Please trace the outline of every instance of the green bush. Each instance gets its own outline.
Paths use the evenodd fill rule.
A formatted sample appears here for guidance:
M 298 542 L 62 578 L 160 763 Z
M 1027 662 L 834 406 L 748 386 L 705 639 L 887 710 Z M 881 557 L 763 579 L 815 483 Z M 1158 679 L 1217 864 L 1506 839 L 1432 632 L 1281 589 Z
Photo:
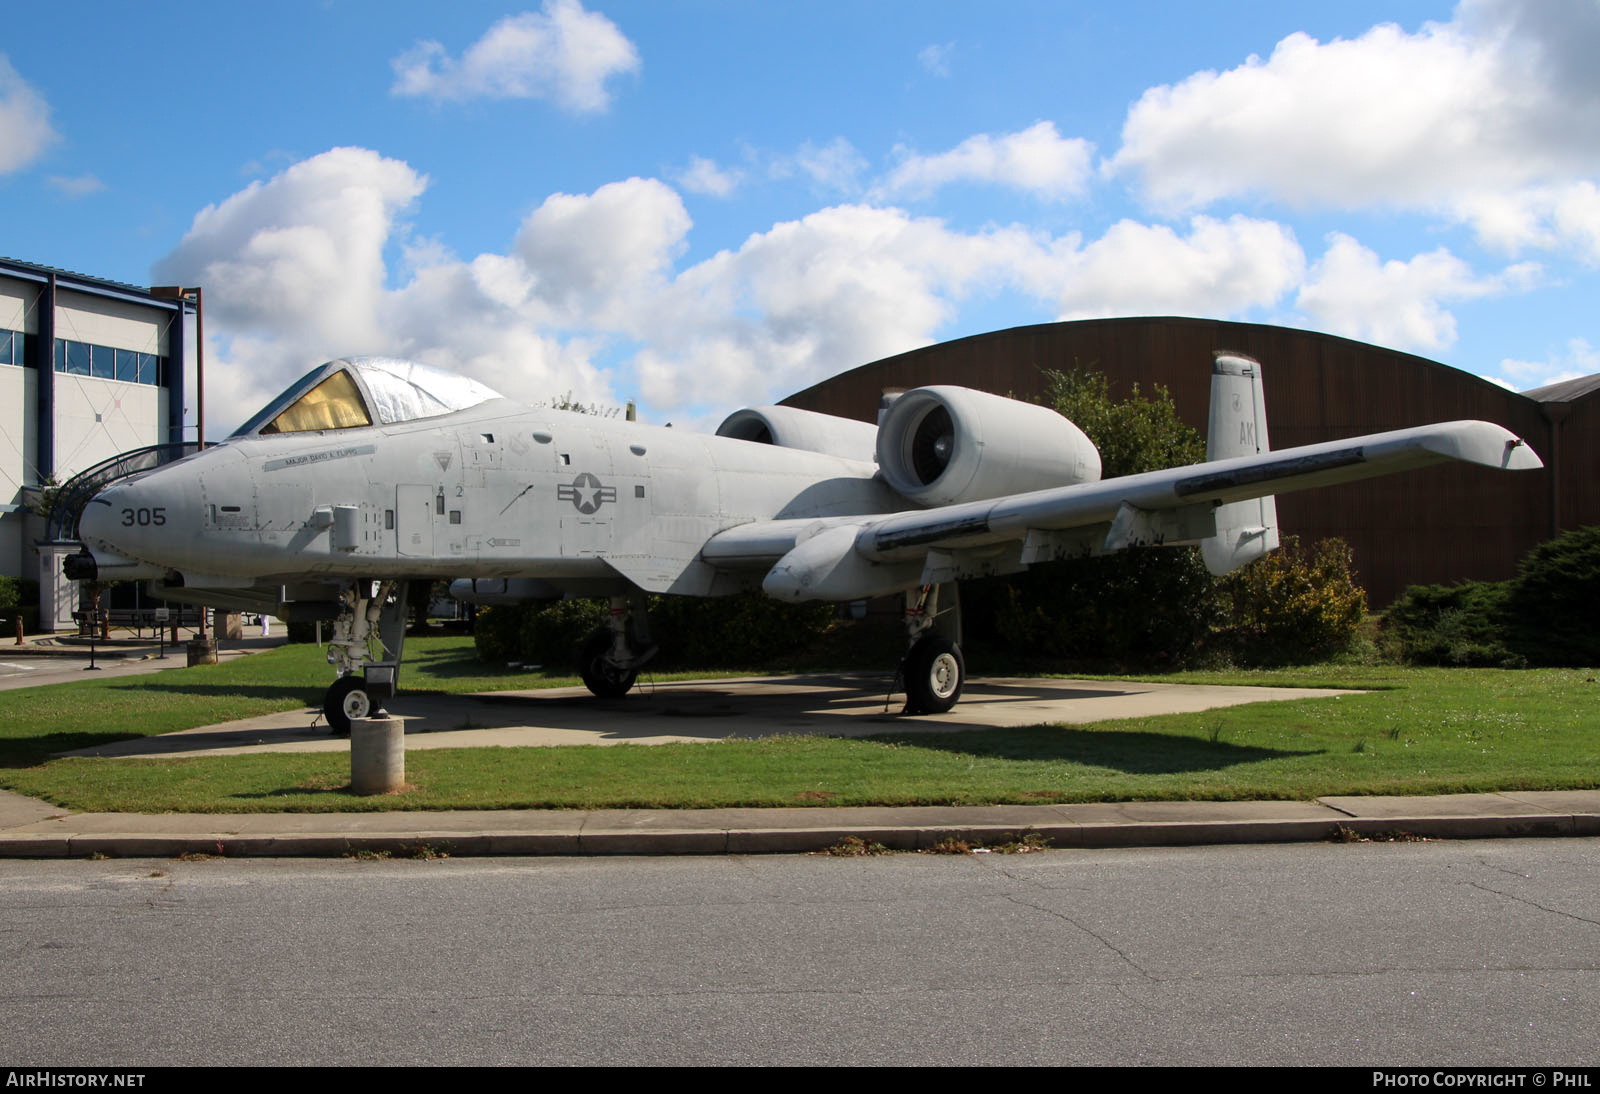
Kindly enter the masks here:
M 15 617 L 22 616 L 25 633 L 35 633 L 38 629 L 38 609 L 39 589 L 38 582 L 32 579 L 0 577 L 0 626 L 7 635 L 13 632 Z
M 807 649 L 829 628 L 837 612 L 833 603 L 793 605 L 775 601 L 753 591 L 720 598 L 650 597 L 647 611 L 651 637 L 662 651 L 653 664 L 663 667 L 717 667 L 754 666 Z M 479 609 L 474 627 L 479 658 L 487 662 L 520 661 L 564 668 L 574 663 L 581 641 L 607 621 L 609 602 L 599 599 L 573 599 L 540 604 Z
M 1505 643 L 1503 622 L 1508 583 L 1467 582 L 1452 586 L 1409 586 L 1384 614 L 1383 643 L 1392 655 L 1408 663 L 1468 667 L 1522 667 L 1527 660 Z
M 679 667 L 758 666 L 799 653 L 815 644 L 831 626 L 838 613 L 837 605 L 825 602 L 790 604 L 769 598 L 753 589 L 730 596 L 706 599 L 671 597 L 656 598 L 649 615 L 653 639 L 662 646 L 661 662 Z
M 27 607 L 36 607 L 38 603 L 39 588 L 37 580 L 0 576 L 0 617 L 10 619 Z
M 1214 644 L 1241 663 L 1260 665 L 1308 663 L 1323 660 L 1352 648 L 1366 610 L 1366 597 L 1351 568 L 1351 548 L 1338 538 L 1320 540 L 1308 550 L 1301 547 L 1297 537 L 1284 537 L 1280 548 L 1219 580 L 1225 619 Z
M 483 607 L 478 610 L 474 624 L 475 643 L 480 660 L 493 663 L 515 661 L 567 669 L 575 663 L 576 650 L 586 636 L 605 623 L 609 610 L 607 601 L 596 599 L 574 599 L 510 606 Z
M 1558 666 L 1600 666 L 1600 628 L 1596 624 L 1596 606 L 1600 604 L 1600 525 L 1573 530 L 1534 548 L 1519 563 L 1516 576 L 1509 582 L 1502 615 L 1508 642 L 1532 664 Z
M 1385 616 L 1384 637 L 1394 655 L 1413 663 L 1518 667 L 1530 664 L 1544 666 L 1586 666 L 1600 664 L 1600 636 L 1594 625 L 1594 606 L 1600 602 L 1600 527 L 1592 526 L 1568 532 L 1533 549 L 1519 563 L 1516 577 L 1504 582 L 1469 582 L 1454 586 L 1414 586 L 1406 589 Z
M 1137 548 L 1108 555 L 1053 563 L 1013 577 L 988 579 L 963 586 L 964 623 L 970 636 L 993 645 L 993 652 L 1030 664 L 1037 659 L 1097 667 L 1175 666 L 1186 662 L 1199 649 L 1216 618 L 1214 583 L 1195 549 Z

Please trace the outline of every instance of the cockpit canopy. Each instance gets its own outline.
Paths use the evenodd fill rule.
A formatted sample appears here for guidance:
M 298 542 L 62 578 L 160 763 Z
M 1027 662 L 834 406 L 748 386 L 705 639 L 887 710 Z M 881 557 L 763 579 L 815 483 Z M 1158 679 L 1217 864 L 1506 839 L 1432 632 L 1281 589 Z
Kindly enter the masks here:
M 387 425 L 445 414 L 501 397 L 498 393 L 472 379 L 413 362 L 393 358 L 368 356 L 333 360 L 309 371 L 237 430 L 232 437 L 353 428 L 376 424 Z

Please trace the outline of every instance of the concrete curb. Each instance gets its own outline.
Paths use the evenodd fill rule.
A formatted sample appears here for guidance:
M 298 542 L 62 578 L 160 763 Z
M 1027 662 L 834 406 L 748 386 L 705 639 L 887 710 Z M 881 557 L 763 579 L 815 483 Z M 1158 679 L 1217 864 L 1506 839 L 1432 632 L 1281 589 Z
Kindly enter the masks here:
M 897 851 L 926 851 L 950 840 L 989 846 L 1033 835 L 1052 847 L 1081 849 L 1402 838 L 1461 839 L 1600 835 L 1600 810 L 1562 813 L 1510 810 L 1463 815 L 1448 808 L 1396 814 L 1393 799 L 1372 799 L 1382 816 L 1353 817 L 1320 803 L 1142 803 L 1185 815 L 1166 819 L 1097 817 L 1073 820 L 1061 815 L 1063 810 L 1107 814 L 1119 806 L 884 809 L 543 812 L 479 814 L 256 814 L 239 816 L 84 814 L 57 816 L 0 833 L 0 858 L 228 856 L 232 857 L 333 857 L 375 854 L 398 856 L 557 856 L 818 853 L 852 839 Z

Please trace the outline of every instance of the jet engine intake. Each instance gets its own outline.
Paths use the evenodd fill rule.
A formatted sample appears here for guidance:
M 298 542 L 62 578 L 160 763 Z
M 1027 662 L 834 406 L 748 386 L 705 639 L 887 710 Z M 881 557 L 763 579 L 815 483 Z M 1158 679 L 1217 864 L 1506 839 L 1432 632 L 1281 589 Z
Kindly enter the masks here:
M 924 506 L 947 505 L 1099 480 L 1101 469 L 1099 453 L 1091 441 L 1069 420 L 1047 408 L 953 385 L 908 390 L 888 407 L 878 429 L 877 456 L 883 478 L 896 492 Z
M 784 447 L 829 454 L 864 462 L 873 461 L 877 435 L 877 429 L 871 424 L 783 405 L 741 408 L 729 415 L 716 430 L 716 435 Z

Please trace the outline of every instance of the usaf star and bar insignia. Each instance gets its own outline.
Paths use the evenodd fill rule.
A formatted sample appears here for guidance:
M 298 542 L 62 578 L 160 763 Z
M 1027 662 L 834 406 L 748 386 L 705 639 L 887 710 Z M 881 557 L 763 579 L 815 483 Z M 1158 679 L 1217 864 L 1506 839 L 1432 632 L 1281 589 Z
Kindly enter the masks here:
M 581 472 L 571 484 L 562 484 L 557 486 L 557 500 L 570 500 L 579 513 L 586 515 L 593 514 L 606 502 L 615 502 L 617 498 L 617 488 L 603 485 L 591 472 Z

